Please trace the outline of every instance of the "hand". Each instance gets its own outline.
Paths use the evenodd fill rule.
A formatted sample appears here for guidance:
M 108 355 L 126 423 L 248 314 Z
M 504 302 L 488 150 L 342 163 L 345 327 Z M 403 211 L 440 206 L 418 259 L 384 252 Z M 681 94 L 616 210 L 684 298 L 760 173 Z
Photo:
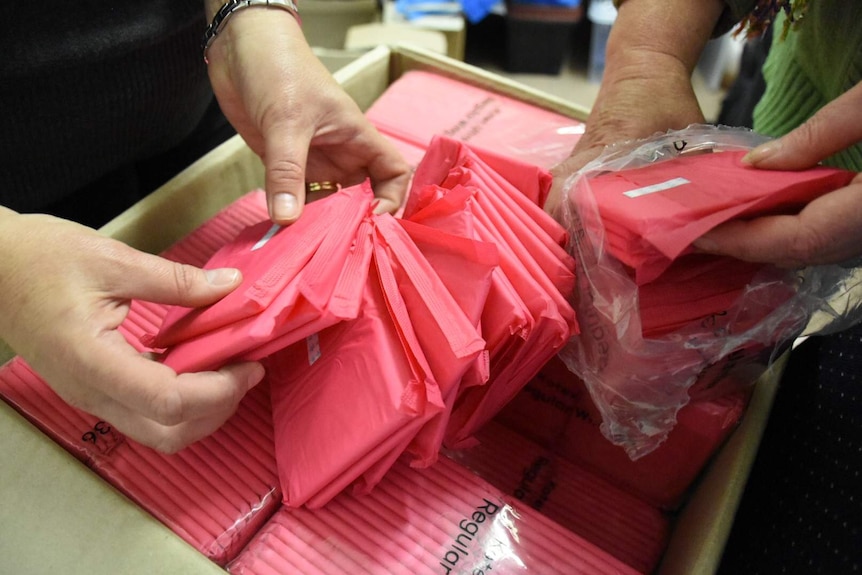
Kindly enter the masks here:
M 563 190 L 567 179 L 599 155 L 607 145 L 646 137 L 672 129 L 680 129 L 692 124 L 705 122 L 693 91 L 687 73 L 652 77 L 635 74 L 621 79 L 612 85 L 603 85 L 586 123 L 586 130 L 567 159 L 552 168 L 553 184 L 544 209 L 554 216 L 563 198 Z
M 705 121 L 691 83 L 691 75 L 702 51 L 724 7 L 722 1 L 694 2 L 687 0 L 638 0 L 623 3 L 611 31 L 606 50 L 606 66 L 601 87 L 586 123 L 586 130 L 568 158 L 550 170 L 555 178 L 544 209 L 554 216 L 561 204 L 565 180 L 598 156 L 606 145 L 637 139 Z
M 215 431 L 235 410 L 243 395 L 263 378 L 263 367 L 257 363 L 236 364 L 214 372 L 177 375 L 173 370 L 138 353 L 117 329 L 127 316 L 131 298 L 189 306 L 202 306 L 218 300 L 241 283 L 238 270 L 205 271 L 137 251 L 77 224 L 44 215 L 20 215 L 0 207 L 0 337 L 19 353 L 67 403 L 106 420 L 127 436 L 162 451 L 173 452 Z
M 783 267 L 797 268 L 809 265 L 839 263 L 862 255 L 862 174 L 858 174 L 847 187 L 836 190 L 810 202 L 799 214 L 762 217 L 746 221 L 734 220 L 717 227 L 695 242 L 694 246 L 703 251 L 727 255 L 749 261 L 773 263 Z M 862 82 L 824 107 L 805 123 L 782 138 L 763 144 L 749 153 L 744 160 L 759 169 L 801 170 L 809 168 L 833 154 L 862 141 Z
M 356 104 L 336 82 L 308 46 L 296 21 L 287 11 L 273 8 L 252 8 L 236 12 L 208 51 L 209 73 L 214 92 L 225 115 L 250 147 L 262 158 L 266 169 L 266 190 L 271 218 L 277 223 L 289 224 L 298 218 L 306 200 L 305 181 L 334 181 L 344 186 L 358 184 L 369 176 L 378 202 L 376 212 L 395 212 L 401 204 L 410 179 L 410 168 L 391 143 L 378 132 L 362 113 Z

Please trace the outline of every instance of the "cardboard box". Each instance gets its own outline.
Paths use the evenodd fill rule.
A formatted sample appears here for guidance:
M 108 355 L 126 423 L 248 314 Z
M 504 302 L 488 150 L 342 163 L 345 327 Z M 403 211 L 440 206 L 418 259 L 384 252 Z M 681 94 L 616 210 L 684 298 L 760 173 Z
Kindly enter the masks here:
M 345 39 L 349 28 L 355 25 L 380 21 L 381 13 L 377 0 L 304 0 L 300 9 L 303 33 L 310 46 L 331 49 L 343 49 L 345 45 Z
M 4 402 L 0 401 L 0 526 L 0 550 L 4 572 L 23 573 L 221 574 L 225 572 L 111 487 L 29 423 Z M 659 573 L 666 575 L 715 572 L 766 422 L 783 362 L 779 362 L 756 386 L 750 406 L 739 427 L 706 470 L 693 495 L 677 519 Z M 105 226 L 101 232 L 145 251 L 159 253 L 216 213 L 222 207 L 263 182 L 262 164 L 238 136 L 221 145 L 147 198 Z M 432 70 L 584 120 L 588 111 L 562 100 L 433 53 L 406 47 L 379 47 L 341 69 L 334 76 L 365 110 L 394 79 L 410 69 Z M 11 357 L 9 351 L 0 348 L 0 363 Z

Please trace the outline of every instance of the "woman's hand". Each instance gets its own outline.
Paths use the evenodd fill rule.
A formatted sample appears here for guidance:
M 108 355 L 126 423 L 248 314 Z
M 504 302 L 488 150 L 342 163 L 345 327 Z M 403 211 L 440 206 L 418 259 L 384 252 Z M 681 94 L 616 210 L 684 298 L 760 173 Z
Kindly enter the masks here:
M 799 214 L 762 217 L 746 221 L 736 220 L 722 224 L 695 242 L 695 247 L 703 251 L 731 256 L 748 261 L 775 263 L 781 266 L 794 268 L 817 264 L 839 263 L 862 255 L 862 174 L 858 174 L 849 185 L 811 201 Z M 763 144 L 749 153 L 744 160 L 757 169 L 801 170 L 809 168 L 835 153 L 862 141 L 862 82 L 824 107 L 801 126 L 779 139 Z
M 586 123 L 586 130 L 569 157 L 551 170 L 555 180 L 544 209 L 554 215 L 560 205 L 566 179 L 596 157 L 608 145 L 646 137 L 705 121 L 691 83 L 691 75 L 703 49 L 725 6 L 721 0 L 694 2 L 687 0 L 629 0 L 622 4 L 611 31 L 606 50 L 606 66 L 601 87 Z
M 345 186 L 359 183 L 369 176 L 378 201 L 377 212 L 394 212 L 401 205 L 410 177 L 410 168 L 391 143 L 377 131 L 310 49 L 295 18 L 287 11 L 276 8 L 255 7 L 236 11 L 208 50 L 210 80 L 223 112 L 247 143 L 263 160 L 266 170 L 266 190 L 270 214 L 274 222 L 288 224 L 297 219 L 306 200 L 306 182 L 333 181 Z
M 65 401 L 108 422 L 132 439 L 165 452 L 175 451 L 215 431 L 232 415 L 245 393 L 263 378 L 263 366 L 251 362 L 228 366 L 216 372 L 179 374 L 137 352 L 117 329 L 127 315 L 131 299 L 198 307 L 218 300 L 241 283 L 239 271 L 230 269 L 205 271 L 134 250 L 78 224 L 43 215 L 19 215 L 0 206 L 0 299 L 0 337 L 28 362 Z

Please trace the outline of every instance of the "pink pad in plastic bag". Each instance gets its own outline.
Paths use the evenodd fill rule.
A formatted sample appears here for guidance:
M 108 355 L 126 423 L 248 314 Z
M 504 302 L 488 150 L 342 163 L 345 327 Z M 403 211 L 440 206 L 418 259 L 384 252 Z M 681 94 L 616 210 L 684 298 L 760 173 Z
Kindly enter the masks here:
M 578 287 L 578 315 L 586 326 L 581 336 L 572 338 L 560 355 L 569 367 L 584 381 L 603 419 L 602 432 L 635 460 L 659 447 L 676 423 L 676 412 L 694 398 L 708 398 L 753 384 L 808 324 L 811 298 L 793 272 L 764 264 L 753 264 L 729 258 L 690 253 L 692 241 L 728 219 L 795 211 L 808 201 L 845 184 L 854 174 L 830 168 L 786 172 L 748 168 L 741 163 L 742 155 L 765 139 L 749 130 L 697 125 L 638 141 L 612 146 L 570 180 L 562 210 L 573 241 L 570 247 L 583 271 Z
M 125 441 L 125 437 L 109 424 L 92 415 L 71 406 L 61 399 L 21 357 L 15 357 L 0 369 L 0 396 L 10 405 L 48 436 L 85 464 L 92 465 L 94 461 L 109 454 L 114 449 Z
M 453 461 L 442 457 L 438 463 L 427 469 L 412 469 L 404 462 L 397 463 L 373 492 L 360 496 L 344 491 L 321 509 L 281 509 L 228 568 L 231 573 L 258 575 L 295 572 L 307 575 L 329 575 L 335 573 L 386 573 L 394 575 L 429 575 L 443 573 L 540 573 L 544 575 L 634 575 L 637 571 L 577 534 L 571 532 L 500 491 Z
M 725 151 L 714 153 L 684 156 L 642 167 L 600 174 L 588 180 L 605 227 L 616 232 L 608 246 L 615 257 L 634 269 L 638 284 L 646 283 L 658 277 L 671 262 L 686 251 L 693 241 L 716 226 L 733 218 L 797 209 L 817 197 L 848 184 L 856 173 L 834 168 L 820 167 L 799 171 L 757 170 L 740 163 L 745 151 Z
M 129 440 L 118 446 L 108 456 L 96 460 L 92 466 L 97 473 L 213 561 L 222 565 L 233 559 L 276 510 L 281 499 L 274 454 L 269 391 L 265 384 L 259 384 L 246 395 L 235 413 L 218 431 L 173 455 L 166 455 Z
M 379 130 L 397 142 L 402 141 L 414 147 L 426 149 L 434 136 L 442 135 L 470 144 L 473 148 L 490 150 L 494 153 L 548 169 L 566 158 L 584 131 L 584 123 L 566 116 L 483 88 L 427 71 L 413 70 L 403 74 L 389 86 L 367 111 L 366 115 Z
M 68 405 L 19 357 L 0 369 L 0 395 L 39 428 L 196 549 L 222 566 L 234 557 L 277 508 L 281 498 L 272 443 L 271 408 L 266 384 L 260 384 L 247 394 L 235 413 L 220 430 L 175 455 L 165 455 L 140 445 L 117 432 L 112 425 Z M 241 230 L 267 216 L 263 192 L 255 191 L 241 197 L 162 254 L 173 261 L 202 265 L 224 244 L 234 239 Z M 167 312 L 166 306 L 135 300 L 120 330 L 131 344 L 144 351 L 139 339 L 156 331 Z
M 109 423 L 69 406 L 20 358 L 15 358 L 0 370 L 0 395 L 35 425 L 116 488 L 164 524 L 193 547 L 218 564 L 224 565 L 236 555 L 276 509 L 281 500 L 272 448 L 272 430 L 268 392 L 265 385 L 258 386 L 244 398 L 233 417 L 215 433 L 174 455 L 161 454 L 126 438 Z M 135 318 L 144 325 L 146 320 Z

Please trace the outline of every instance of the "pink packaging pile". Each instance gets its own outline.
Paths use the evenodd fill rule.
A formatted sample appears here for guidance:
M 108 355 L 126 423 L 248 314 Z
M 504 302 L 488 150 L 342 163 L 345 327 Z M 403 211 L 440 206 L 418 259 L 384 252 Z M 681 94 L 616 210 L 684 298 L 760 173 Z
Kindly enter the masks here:
M 160 330 L 141 339 L 165 351 L 164 362 L 179 372 L 214 368 L 238 359 L 264 359 L 272 392 L 275 443 L 283 500 L 286 505 L 320 507 L 351 484 L 370 490 L 405 452 L 419 468 L 433 464 L 442 445 L 463 446 L 474 442 L 473 434 L 493 417 L 578 330 L 568 299 L 574 286 L 573 261 L 562 247 L 566 240 L 564 229 L 468 147 L 448 138 L 435 138 L 416 172 L 402 219 L 371 213 L 372 192 L 367 183 L 345 189 L 310 205 L 297 225 L 279 229 L 264 222 L 248 227 L 214 254 L 205 267 L 235 266 L 243 271 L 243 285 L 224 299 L 204 309 L 170 309 Z M 539 198 L 551 183 L 547 173 L 511 160 L 495 159 L 505 172 L 533 174 L 527 194 Z
M 571 232 L 541 210 L 552 182 L 547 169 L 566 157 L 584 129 L 580 121 L 450 78 L 415 70 L 400 77 L 367 112 L 373 123 L 400 148 L 416 168 L 407 203 L 398 217 L 372 214 L 373 194 L 367 181 L 308 205 L 300 222 L 285 228 L 268 221 L 263 191 L 248 192 L 162 255 L 202 267 L 236 266 L 243 271 L 244 284 L 215 305 L 196 310 L 134 302 L 121 330 L 140 351 L 155 351 L 176 371 L 208 370 L 242 358 L 263 361 L 267 379 L 248 394 L 233 417 L 218 432 L 172 456 L 156 453 L 119 434 L 107 423 L 64 404 L 19 357 L 0 369 L 0 395 L 53 439 L 212 560 L 236 574 L 319 573 L 650 573 L 657 567 L 669 536 L 672 517 L 708 460 L 732 430 L 748 402 L 745 392 L 714 397 L 721 390 L 699 389 L 705 397 L 673 413 L 676 426 L 661 446 L 636 461 L 607 440 L 598 426 L 608 415 L 586 384 L 556 357 L 575 336 L 596 334 L 595 317 L 575 313 L 573 291 L 583 288 L 570 247 Z M 666 249 L 654 228 L 628 230 L 646 214 L 610 200 L 592 222 L 605 221 L 614 254 L 633 266 L 630 278 L 639 290 L 644 337 L 667 334 L 707 309 L 721 309 L 753 267 Z M 617 361 L 609 369 L 622 374 L 633 366 Z M 656 183 L 632 179 L 637 190 Z M 608 190 L 624 186 L 609 176 Z M 690 286 L 705 284 L 693 299 Z M 678 305 L 665 305 L 670 293 Z

